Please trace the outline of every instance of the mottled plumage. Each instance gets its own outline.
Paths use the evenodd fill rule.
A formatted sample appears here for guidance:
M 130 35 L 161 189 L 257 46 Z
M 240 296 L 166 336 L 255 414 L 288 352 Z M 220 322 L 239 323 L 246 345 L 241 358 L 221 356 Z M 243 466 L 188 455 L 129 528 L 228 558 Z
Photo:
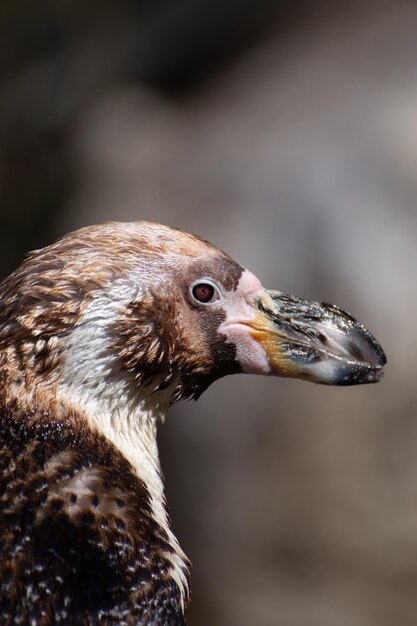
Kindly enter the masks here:
M 42 413 L 30 415 L 30 422 L 26 424 L 27 415 L 3 414 L 1 422 L 0 451 L 2 541 L 0 563 L 1 594 L 0 609 L 2 623 L 41 624 L 183 624 L 180 591 L 170 576 L 171 562 L 167 557 L 172 551 L 166 532 L 154 521 L 145 484 L 136 476 L 127 462 L 113 446 L 81 426 L 62 428 L 62 424 Z
M 33 252 L 0 286 L 0 608 L 3 624 L 133 625 L 182 626 L 189 597 L 189 563 L 173 534 L 165 500 L 156 440 L 157 423 L 175 400 L 198 397 L 216 378 L 240 372 L 296 376 L 325 383 L 346 384 L 379 380 L 385 356 L 375 340 L 360 324 L 339 309 L 306 304 L 263 289 L 257 278 L 215 247 L 195 236 L 159 225 L 139 222 L 127 224 L 111 223 L 79 230 L 45 249 Z

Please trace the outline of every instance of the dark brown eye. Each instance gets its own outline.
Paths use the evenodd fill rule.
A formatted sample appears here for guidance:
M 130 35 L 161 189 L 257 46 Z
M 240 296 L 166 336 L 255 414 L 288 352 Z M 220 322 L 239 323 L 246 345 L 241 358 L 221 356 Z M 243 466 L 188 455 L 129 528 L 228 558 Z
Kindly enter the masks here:
M 218 291 L 214 285 L 209 282 L 199 282 L 192 287 L 191 292 L 192 296 L 197 302 L 205 304 L 211 303 L 219 299 L 219 295 Z
M 200 302 L 205 303 L 209 302 L 213 297 L 215 292 L 213 286 L 209 284 L 202 283 L 194 286 L 192 291 L 194 298 Z

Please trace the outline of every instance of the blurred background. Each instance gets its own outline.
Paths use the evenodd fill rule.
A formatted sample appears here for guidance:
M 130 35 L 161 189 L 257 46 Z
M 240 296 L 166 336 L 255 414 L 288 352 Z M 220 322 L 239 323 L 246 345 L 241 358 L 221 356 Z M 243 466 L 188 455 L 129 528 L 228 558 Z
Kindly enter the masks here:
M 77 2 L 1 0 L 0 11 L 0 275 L 10 272 L 29 249 L 40 247 L 72 229 L 110 219 L 159 221 L 203 235 L 257 274 L 267 287 L 337 304 L 352 312 L 375 334 L 387 352 L 389 364 L 382 384 L 349 388 L 326 388 L 295 381 L 237 376 L 215 383 L 198 402 L 177 404 L 160 433 L 161 455 L 175 531 L 193 563 L 193 599 L 189 612 L 189 626 L 415 626 L 417 622 L 417 388 L 415 380 L 417 231 L 417 3 L 411 1 L 215 0 L 133 0 Z

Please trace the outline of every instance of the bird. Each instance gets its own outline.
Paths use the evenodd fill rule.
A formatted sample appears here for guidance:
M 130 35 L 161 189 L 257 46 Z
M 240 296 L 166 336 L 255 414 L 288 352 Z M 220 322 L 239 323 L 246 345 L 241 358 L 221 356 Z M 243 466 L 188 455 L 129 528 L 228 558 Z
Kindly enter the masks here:
M 372 334 L 347 312 L 331 304 L 311 302 L 277 291 L 267 291 L 256 276 L 208 241 L 179 229 L 148 222 L 128 222 L 112 222 L 81 228 L 44 248 L 30 252 L 20 266 L 0 284 L 0 612 L 3 625 L 184 626 L 190 595 L 190 563 L 174 535 L 165 496 L 156 438 L 158 424 L 163 421 L 170 406 L 181 399 L 197 399 L 217 378 L 238 373 L 292 377 L 325 384 L 347 385 L 379 382 L 387 358 Z

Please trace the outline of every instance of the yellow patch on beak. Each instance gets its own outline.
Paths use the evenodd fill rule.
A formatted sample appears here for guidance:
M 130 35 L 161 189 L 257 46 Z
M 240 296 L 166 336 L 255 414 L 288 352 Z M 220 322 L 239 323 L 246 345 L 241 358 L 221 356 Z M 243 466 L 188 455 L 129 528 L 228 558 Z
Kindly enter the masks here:
M 271 369 L 271 373 L 275 375 L 282 376 L 297 377 L 297 369 L 295 363 L 286 356 L 285 350 L 280 347 L 287 342 L 284 336 L 279 333 L 274 323 L 263 313 L 259 312 L 253 322 L 249 324 L 251 337 L 259 343 L 263 349 Z

